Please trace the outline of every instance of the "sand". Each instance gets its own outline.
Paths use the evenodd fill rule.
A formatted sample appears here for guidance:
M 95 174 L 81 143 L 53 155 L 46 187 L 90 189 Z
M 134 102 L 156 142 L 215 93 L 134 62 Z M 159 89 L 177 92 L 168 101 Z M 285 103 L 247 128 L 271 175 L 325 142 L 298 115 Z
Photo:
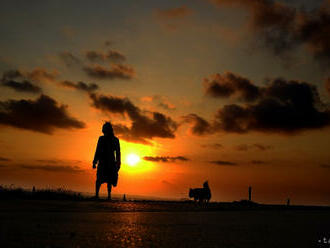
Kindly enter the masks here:
M 330 247 L 318 244 L 318 240 L 324 237 L 330 238 L 330 212 L 326 210 L 227 210 L 209 211 L 207 207 L 202 207 L 189 203 L 182 204 L 168 203 L 132 202 L 74 202 L 14 200 L 0 201 L 0 247 L 251 247 L 255 248 L 260 247 Z

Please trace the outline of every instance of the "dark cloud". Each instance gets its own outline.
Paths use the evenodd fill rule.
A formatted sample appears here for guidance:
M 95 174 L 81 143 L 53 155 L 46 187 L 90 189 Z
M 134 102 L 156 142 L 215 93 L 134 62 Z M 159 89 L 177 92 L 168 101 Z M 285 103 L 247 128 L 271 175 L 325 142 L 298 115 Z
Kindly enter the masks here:
M 103 61 L 105 60 L 105 56 L 102 52 L 96 51 L 90 50 L 92 51 L 87 51 L 85 54 L 86 57 L 89 61 L 94 62 L 99 61 Z
M 218 143 L 213 143 L 215 144 L 205 144 L 201 145 L 201 147 L 206 148 L 216 149 L 220 149 L 223 148 L 223 145 Z
M 157 10 L 157 12 L 156 12 L 159 17 L 169 19 L 173 19 L 182 18 L 192 14 L 192 10 L 190 9 L 186 6 L 180 6 L 182 7 L 173 8 L 162 10 Z
M 216 161 L 212 161 L 208 162 L 216 165 L 225 166 L 237 166 L 238 164 L 234 162 L 226 161 L 218 160 L 214 160 Z
M 321 168 L 330 169 L 330 164 L 321 164 L 320 166 Z
M 116 62 L 122 62 L 126 60 L 126 56 L 119 52 L 120 51 L 111 50 L 107 52 L 106 57 L 108 60 Z
M 251 131 L 272 132 L 292 134 L 309 129 L 317 129 L 329 126 L 330 122 L 330 114 L 329 110 L 325 108 L 319 97 L 316 87 L 304 82 L 292 81 L 288 81 L 281 79 L 276 79 L 267 87 L 263 89 L 264 93 L 260 97 L 257 103 L 244 106 L 240 106 L 235 104 L 230 105 L 226 105 L 218 111 L 217 116 L 221 129 L 227 132 L 245 133 Z
M 267 162 L 259 160 L 252 160 L 251 163 L 254 164 L 259 165 L 263 164 L 267 164 Z
M 272 49 L 275 54 L 280 55 L 289 51 L 301 45 L 306 45 L 309 51 L 320 61 L 326 61 L 328 67 L 330 56 L 330 36 L 328 35 L 330 32 L 330 12 L 329 3 L 325 1 L 325 3 L 319 9 L 308 12 L 293 7 L 277 1 L 269 0 L 251 0 L 247 1 L 243 0 L 213 0 L 212 2 L 220 6 L 226 5 L 239 6 L 247 9 L 251 14 L 251 30 L 258 34 L 258 38 L 261 38 L 266 46 Z
M 254 147 L 262 151 L 264 151 L 268 150 L 273 149 L 273 147 L 269 145 L 265 145 L 257 143 L 252 145 L 254 146 Z
M 24 77 L 23 76 L 22 72 L 18 70 L 8 70 L 3 72 L 2 81 L 10 80 L 20 78 Z
M 56 164 L 60 162 L 61 162 L 61 160 L 47 159 L 37 159 L 36 161 L 41 163 Z
M 4 162 L 8 162 L 12 160 L 11 159 L 4 157 L 0 157 L 0 161 Z
M 15 80 L 19 79 L 36 81 L 38 82 L 49 81 L 54 82 L 58 76 L 59 73 L 56 71 L 47 71 L 46 69 L 42 68 L 36 68 L 31 71 L 12 70 L 8 70 L 4 72 L 2 77 L 2 81 Z
M 18 81 L 8 80 L 10 81 L 5 81 L 0 85 L 11 88 L 18 92 L 22 92 L 37 93 L 41 93 L 42 91 L 42 90 L 39 86 L 35 85 L 32 83 L 28 81 L 16 82 Z
M 63 129 L 73 129 L 84 128 L 85 124 L 73 117 L 71 117 L 67 111 L 67 106 L 58 104 L 55 100 L 50 97 L 46 95 L 41 95 L 38 99 L 34 100 L 16 100 L 0 101 L 0 125 L 5 125 L 47 134 L 53 134 L 54 129 L 58 128 Z
M 39 82 L 54 82 L 59 74 L 56 71 L 50 72 L 42 68 L 36 68 L 28 73 L 28 71 L 14 70 L 8 70 L 3 73 L 1 81 L 2 86 L 11 88 L 18 92 L 41 93 L 42 91 L 41 87 L 40 87 L 33 82 L 41 83 Z
M 38 170 L 50 172 L 59 172 L 76 173 L 80 173 L 84 171 L 83 169 L 82 169 L 78 166 L 73 166 L 55 165 L 35 165 L 31 164 L 33 165 L 19 165 L 19 167 L 23 169 L 34 170 Z
M 214 122 L 209 122 L 195 115 L 191 115 L 186 119 L 193 124 L 193 133 L 197 135 L 211 134 L 217 132 L 247 133 L 253 131 L 272 133 L 295 134 L 305 130 L 318 129 L 330 126 L 330 111 L 326 104 L 322 102 L 316 87 L 306 82 L 295 81 L 293 80 L 289 81 L 284 79 L 278 78 L 279 79 L 269 80 L 267 86 L 260 87 L 253 85 L 249 80 L 249 84 L 257 88 L 259 94 L 254 96 L 254 101 L 243 105 L 233 104 L 226 105 L 219 109 L 216 114 Z M 260 145 L 255 147 L 263 149 Z
M 59 53 L 59 57 L 64 63 L 67 67 L 80 66 L 82 63 L 80 59 L 72 53 L 67 51 Z
M 297 29 L 295 36 L 297 40 L 307 45 L 307 46 L 314 56 L 317 59 L 323 63 L 329 70 L 330 54 L 330 5 L 328 1 L 328 8 L 322 6 L 318 11 L 311 13 L 302 13 L 299 15 Z
M 126 60 L 126 58 L 123 54 L 118 51 L 112 50 L 107 51 L 109 52 L 103 53 L 104 52 L 90 50 L 85 53 L 86 58 L 90 61 L 93 62 L 103 62 L 107 61 L 114 62 L 122 62 Z
M 111 64 L 109 69 L 100 65 L 87 66 L 83 68 L 87 75 L 93 78 L 100 79 L 131 79 L 135 77 L 135 72 L 134 68 L 131 67 L 126 65 L 116 64 Z
M 191 160 L 187 158 L 182 156 L 170 157 L 172 156 L 146 156 L 142 158 L 145 159 L 143 160 L 154 162 L 176 162 L 177 160 L 180 161 L 187 161 Z
M 257 149 L 261 151 L 265 151 L 271 149 L 272 149 L 272 147 L 267 145 L 257 144 L 250 145 L 246 144 L 243 144 L 235 146 L 235 149 L 238 151 L 247 151 L 253 149 Z
M 65 87 L 79 90 L 91 93 L 92 92 L 93 92 L 100 88 L 99 87 L 97 84 L 93 83 L 89 83 L 89 84 L 82 82 L 76 82 L 66 81 L 68 80 L 58 83 L 62 86 Z
M 222 75 L 221 74 L 217 74 L 213 76 L 209 79 L 204 79 L 205 93 L 210 96 L 214 97 L 225 98 L 235 96 L 240 99 L 246 101 L 252 101 L 256 100 L 259 96 L 260 92 L 259 93 L 259 88 L 251 83 L 250 80 L 234 74 L 230 72 L 227 72 Z
M 146 139 L 151 139 L 156 137 L 163 138 L 175 138 L 175 132 L 178 126 L 177 123 L 170 118 L 161 113 L 157 112 L 147 112 L 143 111 L 138 107 L 133 104 L 128 98 L 121 98 L 113 96 L 109 96 L 93 94 L 89 94 L 92 101 L 92 106 L 106 113 L 111 113 L 125 115 L 132 121 L 131 126 L 129 127 L 122 125 L 114 125 L 114 128 L 117 134 L 128 141 L 134 141 L 140 143 L 144 143 L 148 144 L 150 142 Z
M 208 122 L 208 121 L 201 117 L 196 114 L 190 114 L 182 117 L 184 122 L 191 124 L 191 131 L 194 135 L 203 136 L 201 135 L 211 134 L 215 132 L 216 131 L 212 124 Z

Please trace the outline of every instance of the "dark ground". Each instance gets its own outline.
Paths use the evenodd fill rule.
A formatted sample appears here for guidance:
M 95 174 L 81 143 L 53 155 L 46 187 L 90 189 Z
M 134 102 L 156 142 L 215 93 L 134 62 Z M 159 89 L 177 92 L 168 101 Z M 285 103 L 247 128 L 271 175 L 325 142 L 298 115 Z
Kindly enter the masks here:
M 330 247 L 330 245 L 319 245 L 318 240 L 325 237 L 330 239 L 330 208 L 313 208 L 295 207 L 289 208 L 276 206 L 268 207 L 235 206 L 229 203 L 213 204 L 206 206 L 185 202 L 141 202 L 69 201 L 35 200 L 8 199 L 0 201 L 0 247 L 224 247 L 228 248 L 233 247 L 280 247 Z

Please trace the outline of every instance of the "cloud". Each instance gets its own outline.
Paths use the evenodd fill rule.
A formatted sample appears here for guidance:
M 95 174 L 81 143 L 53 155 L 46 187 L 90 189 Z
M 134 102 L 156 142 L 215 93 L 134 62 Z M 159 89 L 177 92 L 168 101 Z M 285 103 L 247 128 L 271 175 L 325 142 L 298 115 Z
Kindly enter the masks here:
M 192 14 L 192 10 L 190 9 L 186 6 L 181 6 L 181 7 L 165 9 L 164 10 L 160 10 L 160 9 L 156 11 L 157 15 L 161 18 L 172 19 L 179 19 L 183 18 Z
M 161 107 L 166 110 L 174 110 L 176 109 L 175 105 L 169 102 L 162 101 L 164 102 L 161 102 L 157 105 L 160 107 Z
M 78 129 L 86 127 L 84 123 L 69 115 L 67 111 L 67 106 L 58 104 L 55 100 L 50 97 L 46 95 L 41 95 L 38 99 L 34 100 L 16 100 L 0 101 L 0 125 L 4 125 L 43 133 L 48 134 L 52 134 L 56 128 L 63 129 Z
M 1 83 L 3 84 L 0 85 L 11 88 L 18 92 L 38 93 L 41 93 L 42 91 L 42 90 L 39 86 L 35 85 L 32 83 L 28 81 L 19 82 L 11 80 L 7 81 Z
M 5 81 L 19 79 L 30 80 L 40 82 L 47 81 L 54 82 L 58 76 L 60 74 L 56 71 L 47 71 L 46 69 L 42 68 L 36 68 L 31 71 L 13 70 L 8 70 L 4 72 L 2 77 L 2 81 Z
M 261 151 L 265 151 L 273 148 L 272 147 L 272 146 L 265 145 L 259 144 L 247 145 L 249 144 L 243 144 L 235 146 L 235 149 L 238 151 L 247 151 L 253 149 L 257 149 Z
M 37 93 L 41 93 L 42 91 L 41 87 L 40 87 L 33 82 L 41 83 L 39 82 L 54 82 L 59 74 L 56 71 L 50 72 L 42 68 L 36 68 L 30 72 L 28 71 L 14 70 L 10 70 L 4 71 L 2 77 L 1 82 L 1 86 L 8 87 L 13 89 L 18 92 Z
M 73 82 L 66 80 L 61 82 L 58 84 L 64 87 L 75 89 L 91 93 L 92 92 L 93 92 L 100 88 L 99 87 L 98 85 L 94 83 L 90 83 L 88 84 L 80 81 L 78 82 Z
M 267 164 L 267 162 L 259 160 L 252 160 L 251 163 L 254 164 L 258 165 L 263 164 Z
M 106 53 L 102 53 L 104 52 L 90 50 L 85 53 L 86 58 L 91 62 L 104 62 L 108 60 L 108 61 L 113 62 L 122 62 L 126 60 L 126 58 L 123 54 L 118 51 L 112 50 L 110 50 Z
M 330 77 L 326 79 L 325 83 L 325 87 L 330 97 Z
M 161 113 L 157 112 L 149 112 L 143 111 L 138 107 L 133 104 L 128 98 L 121 98 L 113 96 L 109 96 L 94 94 L 90 94 L 90 99 L 91 97 L 93 107 L 102 111 L 105 113 L 109 113 L 120 114 L 128 117 L 131 121 L 131 126 L 129 127 L 122 125 L 114 125 L 114 128 L 117 134 L 118 134 L 124 139 L 128 141 L 135 141 L 141 143 L 149 144 L 148 140 L 156 137 L 163 138 L 175 138 L 175 132 L 178 126 L 178 124 L 169 117 Z
M 100 65 L 87 66 L 82 69 L 87 73 L 87 75 L 93 78 L 100 79 L 131 79 L 135 77 L 135 72 L 134 68 L 131 67 L 126 65 L 116 64 L 111 64 L 109 69 Z
M 182 156 L 170 157 L 172 156 L 146 156 L 142 158 L 145 159 L 143 160 L 154 162 L 176 162 L 177 160 L 180 161 L 187 161 L 191 160 L 187 158 Z
M 169 100 L 166 96 L 156 95 L 152 96 L 146 96 L 141 98 L 141 101 L 144 102 L 151 103 L 149 102 L 154 102 L 160 107 L 166 110 L 167 110 L 171 111 L 176 110 L 176 106 L 172 103 Z
M 269 145 L 265 145 L 257 143 L 252 145 L 254 146 L 254 147 L 262 151 L 264 151 L 268 150 L 273 149 L 273 147 Z
M 34 161 L 41 163 L 54 164 L 59 164 L 63 163 L 62 164 L 66 163 L 77 164 L 81 163 L 83 161 L 77 160 L 69 160 L 53 159 L 38 159 Z
M 217 74 L 213 76 L 209 79 L 204 79 L 205 94 L 212 97 L 221 98 L 225 98 L 235 96 L 240 99 L 246 101 L 252 101 L 256 100 L 259 96 L 260 92 L 259 93 L 259 88 L 251 83 L 250 80 L 234 74 L 230 72 L 227 72 L 222 75 L 221 74 Z
M 92 62 L 99 61 L 103 61 L 105 60 L 105 56 L 102 52 L 94 51 L 87 51 L 85 55 L 88 60 Z
M 30 72 L 26 72 L 22 74 L 28 78 L 28 79 L 39 82 L 47 81 L 50 82 L 55 82 L 59 74 L 57 71 L 47 71 L 46 69 L 40 68 L 36 68 Z
M 191 124 L 191 130 L 190 128 L 191 133 L 195 135 L 200 136 L 213 133 L 216 131 L 212 124 L 208 122 L 208 121 L 201 117 L 196 114 L 190 114 L 182 117 L 184 122 L 187 123 Z
M 73 166 L 55 165 L 35 165 L 31 164 L 33 165 L 19 165 L 19 167 L 23 169 L 34 170 L 38 170 L 50 172 L 59 172 L 76 173 L 80 173 L 84 171 L 83 169 L 82 169 L 78 166 Z
M 283 79 L 276 79 L 268 86 L 263 89 L 263 93 L 255 104 L 251 104 L 243 106 L 235 105 L 237 104 L 226 105 L 222 108 L 218 110 L 216 117 L 220 127 L 223 131 L 228 132 L 245 133 L 251 131 L 255 131 L 271 133 L 279 133 L 294 134 L 309 129 L 319 129 L 329 126 L 330 122 L 330 112 L 321 101 L 318 93 L 316 87 L 305 82 L 291 81 L 287 81 Z
M 308 12 L 293 7 L 277 1 L 269 0 L 251 0 L 247 1 L 243 0 L 212 0 L 217 6 L 221 7 L 226 5 L 242 7 L 251 13 L 251 20 L 250 22 L 251 30 L 257 34 L 259 39 L 261 37 L 265 45 L 269 48 L 277 55 L 289 52 L 294 49 L 304 44 L 317 60 L 329 62 L 330 56 L 330 39 L 329 35 L 330 29 L 330 10 L 329 3 L 325 1 L 325 3 L 319 9 Z
M 119 52 L 120 51 L 111 50 L 109 51 L 108 52 L 106 56 L 108 60 L 118 62 L 122 62 L 126 60 L 126 56 Z
M 59 53 L 59 57 L 64 63 L 67 67 L 69 67 L 80 66 L 82 63 L 82 61 L 76 56 L 72 53 L 68 51 L 64 51 L 64 52 Z
M 234 162 L 226 161 L 218 160 L 214 160 L 216 161 L 212 161 L 208 162 L 216 165 L 225 166 L 237 166 L 238 164 Z
M 320 166 L 321 168 L 330 169 L 330 164 L 321 164 Z
M 211 144 L 204 144 L 200 146 L 204 148 L 218 149 L 222 149 L 223 147 L 223 145 L 218 143 L 215 143 Z
M 249 148 L 249 146 L 245 144 L 243 144 L 235 146 L 235 150 L 240 151 L 247 151 Z
M 293 80 L 290 81 L 280 78 L 269 80 L 268 85 L 261 87 L 255 86 L 250 82 L 251 85 L 257 88 L 259 94 L 254 97 L 254 101 L 242 105 L 234 104 L 228 104 L 219 109 L 215 115 L 215 119 L 211 122 L 192 114 L 187 117 L 188 122 L 193 123 L 193 133 L 197 135 L 213 134 L 217 132 L 238 133 L 246 133 L 254 131 L 269 133 L 296 134 L 305 130 L 320 129 L 330 126 L 330 111 L 326 104 L 322 102 L 316 87 L 306 82 L 302 82 Z
M 4 157 L 0 157 L 0 161 L 4 162 L 8 162 L 12 160 L 11 159 Z

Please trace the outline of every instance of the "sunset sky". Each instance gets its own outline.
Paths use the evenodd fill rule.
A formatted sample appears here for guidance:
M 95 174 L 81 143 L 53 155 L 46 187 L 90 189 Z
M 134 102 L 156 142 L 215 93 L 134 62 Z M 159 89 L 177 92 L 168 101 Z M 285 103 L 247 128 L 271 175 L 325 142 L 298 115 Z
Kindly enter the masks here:
M 84 192 L 94 192 L 95 172 L 92 168 L 92 160 L 104 121 L 111 121 L 121 144 L 122 162 L 118 186 L 112 193 L 181 199 L 188 198 L 189 188 L 199 187 L 208 179 L 213 201 L 233 201 L 247 198 L 248 185 L 253 187 L 253 201 L 283 204 L 289 196 L 293 204 L 307 204 L 330 205 L 330 0 L 304 0 L 278 1 L 266 0 L 114 1 L 88 1 L 58 0 L 18 1 L 1 1 L 0 17 L 0 184 L 27 187 L 61 187 Z M 130 164 L 126 157 L 133 154 L 141 160 Z

